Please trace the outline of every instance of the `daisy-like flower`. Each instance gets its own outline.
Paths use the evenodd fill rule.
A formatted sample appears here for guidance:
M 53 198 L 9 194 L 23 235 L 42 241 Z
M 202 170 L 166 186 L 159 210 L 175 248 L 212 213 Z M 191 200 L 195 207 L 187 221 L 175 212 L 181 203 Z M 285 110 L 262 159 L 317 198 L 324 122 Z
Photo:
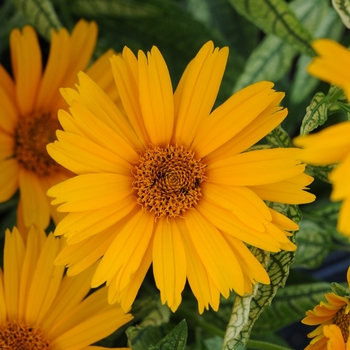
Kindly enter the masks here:
M 349 101 L 350 99 L 350 72 L 348 68 L 350 64 L 350 51 L 335 41 L 328 39 L 320 39 L 313 41 L 312 46 L 317 54 L 317 56 L 312 60 L 307 69 L 310 74 L 329 83 L 336 85 L 343 89 Z
M 339 332 L 333 329 L 335 328 L 329 328 L 325 331 L 325 326 L 335 325 L 335 326 L 339 327 L 343 340 L 343 344 L 348 342 L 350 327 L 350 293 L 342 293 L 346 295 L 339 295 L 333 292 L 325 295 L 327 302 L 321 302 L 312 310 L 306 311 L 306 317 L 301 322 L 307 325 L 314 326 L 319 325 L 315 330 L 308 334 L 308 338 L 313 338 L 305 349 L 306 350 L 327 350 L 327 338 L 330 338 L 329 333 L 333 338 Z M 347 273 L 348 288 L 350 291 L 350 267 Z M 334 339 L 334 344 L 337 344 Z
M 64 130 L 57 132 L 58 141 L 48 145 L 48 152 L 57 162 L 78 175 L 51 188 L 47 194 L 56 198 L 52 203 L 59 206 L 58 210 L 69 213 L 57 226 L 55 234 L 67 236 L 67 245 L 56 259 L 56 263 L 68 265 L 68 274 L 75 275 L 102 257 L 92 281 L 92 287 L 106 282 L 109 287 L 109 303 L 120 302 L 123 308 L 129 309 L 152 262 L 156 284 L 161 293 L 161 301 L 175 311 L 181 302 L 181 294 L 187 280 L 198 302 L 200 313 L 210 305 L 217 311 L 220 294 L 227 298 L 232 289 L 239 294 L 249 293 L 256 282 L 269 283 L 269 276 L 244 243 L 274 252 L 296 249 L 287 236 L 299 227 L 286 217 L 268 207 L 263 200 L 291 203 L 304 203 L 314 201 L 314 196 L 303 190 L 313 179 L 302 172 L 305 166 L 298 161 L 301 149 L 267 149 L 244 152 L 278 125 L 287 116 L 287 111 L 278 105 L 285 94 L 273 91 L 271 82 L 257 83 L 242 90 L 211 112 L 220 86 L 228 55 L 228 48 L 214 49 L 213 42 L 207 42 L 188 65 L 174 94 L 167 66 L 159 50 L 155 47 L 146 55 L 140 51 L 137 58 L 128 48 L 111 60 L 114 77 L 126 115 L 122 115 L 116 106 L 86 74 L 80 73 L 78 91 L 63 88 L 62 92 L 70 107 L 70 113 L 60 110 L 59 119 Z
M 346 121 L 329 127 L 317 133 L 305 136 L 300 136 L 294 139 L 294 144 L 305 149 L 302 155 L 302 160 L 309 164 L 318 165 L 322 165 L 337 164 L 337 167 L 329 174 L 329 179 L 333 186 L 333 190 L 331 194 L 331 200 L 336 201 L 343 201 L 340 209 L 338 223 L 338 231 L 350 237 L 350 186 L 349 178 L 350 168 L 350 141 L 348 136 L 350 133 L 350 122 Z M 320 39 L 315 41 L 312 45 L 319 56 L 313 59 L 308 68 L 308 72 L 317 77 L 340 87 L 344 90 L 349 101 L 350 99 L 350 73 L 348 69 L 350 62 L 350 51 L 334 41 L 327 39 Z
M 15 29 L 11 32 L 10 40 L 13 80 L 4 68 L 0 65 L 0 184 L 0 202 L 7 201 L 19 188 L 20 196 L 17 213 L 19 222 L 28 228 L 32 223 L 42 228 L 47 228 L 51 215 L 55 222 L 59 222 L 59 216 L 55 208 L 51 206 L 46 194 L 48 188 L 70 176 L 69 172 L 61 167 L 47 154 L 46 145 L 55 139 L 55 131 L 60 127 L 57 117 L 57 109 L 64 108 L 66 104 L 58 90 L 62 86 L 74 86 L 77 72 L 86 68 L 90 59 L 95 46 L 97 35 L 97 27 L 95 23 L 80 21 L 75 27 L 71 35 L 63 28 L 59 32 L 51 31 L 52 39 L 49 56 L 44 72 L 42 72 L 42 58 L 37 36 L 33 28 L 29 26 L 25 26 L 22 31 Z M 109 50 L 87 70 L 90 76 L 97 81 L 113 99 L 117 99 L 117 92 L 109 71 L 109 58 L 113 50 Z
M 8 229 L 5 235 L 4 262 L 4 269 L 0 271 L 0 348 L 4 350 L 23 349 L 48 350 L 68 350 L 107 349 L 89 345 L 106 337 L 131 320 L 132 316 L 124 312 L 118 304 L 113 305 L 107 304 L 107 288 L 103 287 L 86 297 L 90 290 L 90 284 L 96 265 L 91 267 L 78 276 L 71 277 L 63 276 L 64 268 L 53 264 L 54 258 L 62 248 L 63 239 L 55 238 L 51 232 L 47 237 L 43 231 L 32 227 L 29 231 L 26 244 L 15 227 L 11 233 Z
M 324 326 L 323 330 L 324 336 L 328 339 L 327 342 L 327 350 L 350 350 L 350 342 L 347 341 L 345 342 L 341 331 L 339 327 L 335 325 L 332 325 L 328 326 Z

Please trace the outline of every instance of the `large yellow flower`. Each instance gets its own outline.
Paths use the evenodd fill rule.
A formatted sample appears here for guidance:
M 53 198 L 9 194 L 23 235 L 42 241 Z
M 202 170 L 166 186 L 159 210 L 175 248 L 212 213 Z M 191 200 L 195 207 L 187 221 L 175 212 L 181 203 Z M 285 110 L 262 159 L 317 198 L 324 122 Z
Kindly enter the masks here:
M 80 21 L 75 27 L 71 35 L 63 28 L 59 32 L 51 31 L 52 41 L 47 64 L 42 74 L 42 60 L 40 48 L 36 34 L 32 27 L 26 25 L 22 31 L 16 29 L 11 32 L 10 42 L 13 76 L 13 80 L 0 64 L 0 202 L 7 201 L 20 188 L 20 197 L 18 207 L 18 220 L 28 227 L 33 223 L 39 227 L 44 228 L 48 226 L 51 215 L 57 224 L 59 218 L 55 208 L 51 206 L 46 194 L 48 188 L 69 177 L 69 173 L 50 158 L 46 150 L 46 145 L 55 139 L 55 132 L 60 126 L 57 119 L 57 110 L 66 106 L 58 90 L 62 86 L 74 86 L 77 72 L 86 68 L 91 57 L 97 38 L 97 24 Z M 108 57 L 112 55 L 111 49 L 97 61 L 88 71 L 91 77 L 100 83 L 113 99 L 116 99 L 117 92 L 110 77 Z
M 12 233 L 7 229 L 5 237 L 4 260 L 4 271 L 0 270 L 0 348 L 4 350 L 24 349 L 49 350 L 69 350 L 106 349 L 89 345 L 106 337 L 131 320 L 132 316 L 125 313 L 118 304 L 112 305 L 107 303 L 107 288 L 103 287 L 86 297 L 90 289 L 90 284 L 96 265 L 91 267 L 78 276 L 71 277 L 63 276 L 64 268 L 53 264 L 54 259 L 62 248 L 63 239 L 55 238 L 52 233 L 48 236 L 41 230 L 32 227 L 29 231 L 26 245 L 16 227 Z
M 334 332 L 339 332 L 333 329 L 332 333 L 332 328 L 325 331 L 324 326 L 335 325 L 340 328 L 344 343 L 348 342 L 350 327 L 350 299 L 348 295 L 342 296 L 333 292 L 325 295 L 327 302 L 321 302 L 312 310 L 306 311 L 306 316 L 302 321 L 302 323 L 312 326 L 319 325 L 315 330 L 308 334 L 308 338 L 313 338 L 305 350 L 327 350 L 327 338 L 331 338 L 326 334 L 333 334 L 335 336 Z M 350 267 L 347 273 L 348 288 L 350 291 Z M 333 344 L 336 344 L 335 339 Z
M 329 127 L 315 134 L 297 137 L 294 141 L 295 145 L 304 148 L 302 159 L 309 164 L 320 165 L 326 165 L 339 163 L 335 169 L 329 174 L 329 179 L 333 186 L 333 190 L 331 196 L 331 200 L 336 201 L 343 201 L 339 214 L 338 225 L 338 231 L 350 237 L 350 183 L 349 179 L 350 167 L 350 122 L 346 121 Z M 350 65 L 350 51 L 335 42 L 328 39 L 320 39 L 315 41 L 312 45 L 319 56 L 313 59 L 308 68 L 309 73 L 326 81 L 335 84 L 344 89 L 347 97 L 350 101 L 350 73 L 348 68 Z
M 151 263 L 156 283 L 163 302 L 175 311 L 181 302 L 181 294 L 187 280 L 198 301 L 200 313 L 210 305 L 217 311 L 220 294 L 227 298 L 232 289 L 241 295 L 250 291 L 256 282 L 269 283 L 269 276 L 244 243 L 274 252 L 296 249 L 287 236 L 299 227 L 286 217 L 269 208 L 263 200 L 291 203 L 305 203 L 313 200 L 314 196 L 302 190 L 313 180 L 303 173 L 305 166 L 298 161 L 301 149 L 268 149 L 244 152 L 282 122 L 288 112 L 278 105 L 285 94 L 273 91 L 271 82 L 257 83 L 242 90 L 211 112 L 222 78 L 228 54 L 228 48 L 214 49 L 212 42 L 207 42 L 186 69 L 174 94 L 167 66 L 159 50 L 154 46 L 147 56 L 140 51 L 137 59 L 128 48 L 111 60 L 115 80 L 127 118 L 122 114 L 103 91 L 84 73 L 79 74 L 78 92 L 72 89 L 63 89 L 62 93 L 70 106 L 70 113 L 60 110 L 59 119 L 64 130 L 57 132 L 58 141 L 48 145 L 49 154 L 60 164 L 79 175 L 49 189 L 48 195 L 56 198 L 52 203 L 58 205 L 60 211 L 69 213 L 57 226 L 55 234 L 67 236 L 67 244 L 55 263 L 69 265 L 68 274 L 75 275 L 102 257 L 92 281 L 94 287 L 106 282 L 109 287 L 109 303 L 120 302 L 126 310 L 130 307 Z
M 350 73 L 349 69 L 350 61 L 350 51 L 335 41 L 328 39 L 317 39 L 312 44 L 312 48 L 316 51 L 317 55 L 308 66 L 308 72 L 318 78 L 325 81 L 338 86 L 343 89 L 349 101 L 350 99 Z

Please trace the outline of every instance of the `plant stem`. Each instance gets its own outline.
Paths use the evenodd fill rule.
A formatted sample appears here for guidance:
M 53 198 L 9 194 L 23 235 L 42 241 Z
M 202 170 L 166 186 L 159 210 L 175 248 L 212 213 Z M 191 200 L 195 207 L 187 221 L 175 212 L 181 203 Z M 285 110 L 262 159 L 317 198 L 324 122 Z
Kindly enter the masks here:
M 278 345 L 270 343 L 263 341 L 253 340 L 249 340 L 247 343 L 246 348 L 249 349 L 271 350 L 290 350 L 292 349 L 288 348 Z

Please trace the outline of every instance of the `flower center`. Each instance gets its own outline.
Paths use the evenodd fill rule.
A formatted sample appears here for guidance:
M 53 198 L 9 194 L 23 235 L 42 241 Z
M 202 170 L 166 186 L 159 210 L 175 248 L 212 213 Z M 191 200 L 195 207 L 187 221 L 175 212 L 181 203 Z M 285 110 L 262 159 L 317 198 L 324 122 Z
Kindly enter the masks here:
M 338 326 L 339 327 L 341 331 L 343 336 L 344 342 L 347 342 L 349 337 L 350 316 L 350 313 L 345 313 L 345 306 L 340 310 L 339 310 L 334 318 L 334 324 Z
M 146 150 L 140 158 L 139 164 L 136 167 L 135 180 L 133 183 L 133 187 L 137 194 L 137 202 L 150 212 L 154 212 L 157 219 L 163 216 L 171 217 L 180 216 L 187 210 L 195 206 L 201 196 L 200 184 L 205 180 L 205 164 L 195 158 L 194 152 L 188 150 L 182 146 L 170 146 L 165 148 L 153 147 Z
M 56 138 L 55 134 L 56 130 L 61 128 L 56 116 L 50 113 L 43 114 L 39 113 L 34 113 L 20 118 L 20 119 L 15 132 L 15 157 L 20 165 L 27 170 L 35 173 L 40 176 L 47 176 L 61 170 L 61 167 L 48 155 L 46 148 L 46 144 L 53 142 Z
M 6 322 L 4 325 L 0 326 L 0 349 L 7 350 L 50 350 L 51 348 L 50 344 L 47 338 L 43 335 L 41 331 L 35 328 L 29 326 L 22 323 L 12 322 Z

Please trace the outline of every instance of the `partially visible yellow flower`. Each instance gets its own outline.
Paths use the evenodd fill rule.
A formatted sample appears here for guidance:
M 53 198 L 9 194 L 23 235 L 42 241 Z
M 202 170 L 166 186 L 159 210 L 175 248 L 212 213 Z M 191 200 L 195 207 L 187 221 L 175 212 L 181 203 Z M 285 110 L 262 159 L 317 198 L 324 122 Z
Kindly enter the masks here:
M 55 139 L 55 130 L 61 128 L 57 118 L 57 110 L 65 107 L 65 103 L 58 90 L 62 86 L 73 86 L 77 79 L 77 72 L 86 68 L 91 58 L 97 38 L 97 25 L 93 22 L 80 21 L 75 27 L 71 35 L 64 29 L 51 32 L 52 39 L 48 61 L 43 72 L 41 52 L 37 36 L 33 28 L 29 26 L 25 26 L 22 31 L 15 29 L 11 32 L 10 39 L 13 79 L 0 64 L 0 202 L 7 201 L 19 188 L 20 194 L 18 209 L 18 220 L 27 227 L 33 224 L 46 229 L 52 216 L 55 222 L 59 222 L 59 213 L 51 206 L 46 194 L 48 188 L 69 177 L 70 173 L 59 165 L 47 154 L 46 145 Z M 87 70 L 90 76 L 98 82 L 115 101 L 118 95 L 112 79 L 108 59 L 114 51 L 109 50 Z
M 324 336 L 328 339 L 327 342 L 327 350 L 350 350 L 350 344 L 349 340 L 345 341 L 344 340 L 341 330 L 338 326 L 334 325 L 329 325 L 331 326 L 324 326 L 323 330 Z
M 0 268 L 0 349 L 7 350 L 21 349 L 54 350 L 69 350 L 106 349 L 89 345 L 94 343 L 106 337 L 131 320 L 132 316 L 124 312 L 118 304 L 112 305 L 107 303 L 107 288 L 104 287 L 87 296 L 90 290 L 90 282 L 96 266 L 92 266 L 78 276 L 70 277 L 64 276 L 64 268 L 52 264 L 63 245 L 63 240 L 54 237 L 52 233 L 46 236 L 44 231 L 32 227 L 29 231 L 26 244 L 15 227 L 11 233 L 8 229 L 5 234 L 4 265 L 3 272 Z
M 316 51 L 317 55 L 309 65 L 307 69 L 310 74 L 322 80 L 338 86 L 343 89 L 349 101 L 350 99 L 350 51 L 338 43 L 330 39 L 320 39 L 313 41 L 312 46 L 315 51 Z
M 305 136 L 301 136 L 294 139 L 294 144 L 305 149 L 302 154 L 302 158 L 306 163 L 318 165 L 325 165 L 337 163 L 336 167 L 329 175 L 329 179 L 333 186 L 333 189 L 330 198 L 334 201 L 342 201 L 339 213 L 337 230 L 350 238 L 350 181 L 349 177 L 350 171 L 350 122 L 346 121 L 327 128 L 317 133 Z
M 350 169 L 350 122 L 346 121 L 329 127 L 315 134 L 297 137 L 294 141 L 295 145 L 304 148 L 302 155 L 302 160 L 309 164 L 318 165 L 326 165 L 339 163 L 335 169 L 330 174 L 329 179 L 333 186 L 333 190 L 331 196 L 331 200 L 336 201 L 343 201 L 339 214 L 338 225 L 338 231 L 350 237 L 350 183 L 349 179 Z M 320 55 L 313 59 L 308 68 L 309 73 L 326 81 L 339 86 L 344 90 L 348 99 L 350 100 L 350 51 L 333 41 L 328 39 L 320 39 L 315 41 L 312 45 L 316 52 Z
M 324 332 L 324 326 L 334 325 L 338 326 L 342 335 L 343 342 L 348 342 L 350 326 L 350 300 L 349 296 L 340 296 L 333 292 L 325 295 L 327 302 L 321 302 L 312 310 L 306 311 L 306 317 L 301 322 L 307 325 L 313 326 L 318 325 L 318 326 L 315 330 L 308 334 L 308 338 L 313 338 L 305 349 L 306 350 L 327 350 L 327 334 L 331 334 L 333 340 L 331 340 L 330 344 L 338 344 L 333 338 L 339 331 L 334 331 L 334 328 L 329 329 Z M 350 289 L 350 267 L 347 272 L 348 290 Z
M 273 252 L 284 250 L 294 250 L 295 246 L 287 237 L 299 227 L 288 218 L 267 206 L 264 200 L 295 204 L 313 201 L 315 197 L 303 190 L 313 179 L 302 172 L 306 166 L 299 161 L 300 150 L 295 148 L 246 151 L 273 129 L 286 117 L 287 113 L 279 104 L 285 94 L 273 90 L 271 82 L 261 82 L 250 86 L 235 94 L 223 104 L 212 111 L 226 65 L 229 50 L 214 48 L 213 42 L 207 42 L 188 65 L 174 94 L 167 65 L 156 46 L 146 55 L 140 51 L 137 57 L 126 47 L 121 56 L 114 56 L 111 60 L 114 75 L 126 116 L 116 106 L 87 75 L 80 73 L 78 90 L 61 89 L 70 107 L 70 114 L 60 110 L 59 118 L 64 130 L 57 132 L 58 141 L 48 145 L 48 151 L 57 162 L 79 175 L 51 188 L 47 194 L 57 198 L 51 203 L 60 205 L 58 210 L 69 213 L 57 226 L 55 234 L 67 236 L 67 245 L 55 262 L 69 266 L 68 274 L 75 275 L 102 257 L 92 281 L 94 287 L 106 282 L 109 287 L 109 303 L 120 302 L 126 310 L 130 307 L 151 264 L 162 301 L 175 311 L 181 302 L 181 295 L 187 280 L 197 299 L 200 313 L 210 305 L 217 311 L 221 294 L 227 298 L 232 289 L 241 295 L 252 292 L 252 283 L 269 283 L 269 276 L 244 243 Z

